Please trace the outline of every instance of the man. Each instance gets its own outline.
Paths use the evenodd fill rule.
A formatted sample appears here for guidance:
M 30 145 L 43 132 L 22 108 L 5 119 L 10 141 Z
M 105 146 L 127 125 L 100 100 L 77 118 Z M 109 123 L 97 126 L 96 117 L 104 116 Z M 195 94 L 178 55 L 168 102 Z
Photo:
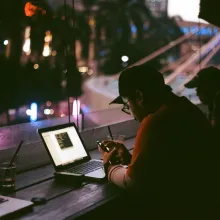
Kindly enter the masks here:
M 130 156 L 123 145 L 112 142 L 104 142 L 104 144 L 114 146 L 113 152 L 107 153 L 100 149 L 103 157 L 104 165 L 109 181 L 131 192 L 133 203 L 139 208 L 151 219 L 189 219 L 193 216 L 195 217 L 191 219 L 201 219 L 198 215 L 198 210 L 203 210 L 207 209 L 204 200 L 206 194 L 213 193 L 202 190 L 207 179 L 211 180 L 212 175 L 207 176 L 204 171 L 208 168 L 204 161 L 212 160 L 215 153 L 212 143 L 212 130 L 210 124 L 201 111 L 184 97 L 179 97 L 173 94 L 170 87 L 166 86 L 162 74 L 146 63 L 139 66 L 135 66 L 127 69 L 122 72 L 119 78 L 119 96 L 110 104 L 123 104 L 122 110 L 133 115 L 140 123 L 140 127 L 137 133 L 132 157 L 130 161 Z M 116 165 L 109 162 L 116 154 L 122 162 L 126 162 L 127 167 L 122 164 Z
M 217 130 L 219 130 L 220 122 L 220 70 L 215 67 L 212 66 L 210 67 L 205 68 L 198 72 L 197 76 L 185 85 L 186 88 L 196 88 L 198 97 L 204 105 L 208 105 L 209 111 L 209 119 L 213 127 Z

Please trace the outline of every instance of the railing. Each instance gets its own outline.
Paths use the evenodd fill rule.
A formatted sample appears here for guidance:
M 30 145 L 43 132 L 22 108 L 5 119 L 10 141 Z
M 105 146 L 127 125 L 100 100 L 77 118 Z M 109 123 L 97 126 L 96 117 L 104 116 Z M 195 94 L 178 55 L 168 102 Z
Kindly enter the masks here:
M 208 54 L 215 46 L 217 46 L 220 41 L 220 34 L 219 34 L 213 38 L 206 44 L 195 54 L 192 55 L 185 63 L 180 66 L 171 74 L 165 79 L 166 84 L 172 84 L 172 83 L 180 73 L 184 73 L 187 67 L 188 67 L 200 59 L 204 58 L 204 56 Z
M 177 94 L 182 93 L 185 88 L 185 86 L 184 85 L 189 82 L 189 81 L 195 77 L 202 67 L 203 69 L 218 51 L 219 53 L 220 47 L 220 45 L 219 45 L 211 51 L 209 55 L 208 53 L 208 56 L 201 62 L 199 66 L 197 66 L 197 67 L 193 73 L 189 75 L 189 77 L 180 85 L 176 91 Z
M 45 127 L 56 126 L 54 125 L 64 124 L 69 122 L 69 119 L 66 115 L 66 117 L 50 119 L 29 123 L 18 124 L 10 126 L 7 126 L 0 128 L 0 149 L 4 149 L 6 147 L 11 146 L 15 146 L 18 140 L 23 140 L 31 142 L 35 142 L 38 138 L 37 133 L 37 129 Z M 80 114 L 78 117 L 79 125 L 79 130 L 82 131 L 92 129 L 103 126 L 106 126 L 111 124 L 123 122 L 134 119 L 129 115 L 123 113 L 120 108 L 115 108 L 111 109 L 105 110 L 89 113 L 84 115 Z M 71 122 L 77 122 L 76 116 L 71 116 L 70 119 Z
M 188 39 L 196 33 L 196 32 L 194 33 L 190 33 L 192 34 L 182 36 L 174 41 L 173 41 L 161 48 L 157 50 L 151 54 L 135 63 L 129 66 L 130 67 L 143 64 L 144 63 L 148 62 L 152 60 L 162 54 L 166 52 L 179 44 Z M 114 80 L 118 79 L 120 73 L 119 73 L 112 77 L 113 81 Z

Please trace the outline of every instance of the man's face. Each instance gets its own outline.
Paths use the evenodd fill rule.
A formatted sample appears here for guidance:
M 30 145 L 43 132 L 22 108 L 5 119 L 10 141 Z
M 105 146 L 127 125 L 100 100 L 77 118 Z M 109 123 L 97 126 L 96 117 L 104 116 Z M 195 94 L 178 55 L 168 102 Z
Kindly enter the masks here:
M 144 112 L 143 107 L 140 103 L 140 100 L 136 98 L 138 97 L 131 98 L 125 97 L 127 98 L 123 98 L 124 102 L 123 112 L 124 110 L 124 112 L 129 114 L 133 116 L 135 120 L 139 121 L 139 122 L 143 121 L 141 120 L 146 116 Z

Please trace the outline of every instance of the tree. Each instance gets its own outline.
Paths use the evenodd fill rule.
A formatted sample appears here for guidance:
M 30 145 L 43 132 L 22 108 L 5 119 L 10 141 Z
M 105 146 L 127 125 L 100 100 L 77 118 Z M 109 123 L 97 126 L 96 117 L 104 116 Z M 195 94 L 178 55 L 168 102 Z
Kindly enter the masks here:
M 97 24 L 96 27 L 96 46 L 97 50 L 96 52 L 98 60 L 104 58 L 104 65 L 101 65 L 103 72 L 109 74 L 114 74 L 120 71 L 127 66 L 132 64 L 137 61 L 169 43 L 170 41 L 178 38 L 182 33 L 176 24 L 168 18 L 160 19 L 154 17 L 146 6 L 138 1 L 120 0 L 121 1 L 109 2 L 101 2 L 99 5 L 99 11 L 96 17 Z M 121 60 L 123 55 L 126 55 L 129 59 L 126 63 Z M 106 32 L 104 42 L 101 37 L 103 30 Z M 159 64 L 159 60 L 154 62 Z
M 93 5 L 97 4 L 99 0 L 82 0 L 83 3 L 86 8 L 88 9 Z
M 22 34 L 21 36 L 22 31 L 24 14 L 23 11 L 23 0 L 18 0 L 14 2 L 2 1 L 0 9 L 0 25 L 1 31 L 7 38 L 10 42 L 10 58 L 2 57 L 0 58 L 1 78 L 0 94 L 1 100 L 1 111 L 5 111 L 10 108 L 15 108 L 20 103 L 20 99 L 18 93 L 19 93 L 20 85 L 19 75 L 21 74 L 20 61 L 21 52 L 22 44 Z

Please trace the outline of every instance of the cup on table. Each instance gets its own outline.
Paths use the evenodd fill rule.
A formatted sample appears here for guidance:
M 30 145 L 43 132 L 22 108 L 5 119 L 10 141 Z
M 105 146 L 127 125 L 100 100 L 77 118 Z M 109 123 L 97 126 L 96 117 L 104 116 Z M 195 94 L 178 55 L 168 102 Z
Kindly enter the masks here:
M 125 136 L 123 135 L 111 135 L 113 136 L 108 135 L 106 139 L 106 141 L 114 141 L 114 142 L 123 144 L 125 139 Z M 114 146 L 114 143 L 113 145 L 109 144 L 108 143 L 108 147 L 110 150 L 111 151 Z
M 113 141 L 121 143 L 124 143 L 125 137 L 125 135 L 111 135 L 113 136 L 108 135 L 107 137 L 107 141 Z
M 13 192 L 15 188 L 15 184 L 16 170 L 16 165 L 14 164 L 10 165 L 10 163 L 5 162 L 0 164 L 0 191 L 3 192 Z

